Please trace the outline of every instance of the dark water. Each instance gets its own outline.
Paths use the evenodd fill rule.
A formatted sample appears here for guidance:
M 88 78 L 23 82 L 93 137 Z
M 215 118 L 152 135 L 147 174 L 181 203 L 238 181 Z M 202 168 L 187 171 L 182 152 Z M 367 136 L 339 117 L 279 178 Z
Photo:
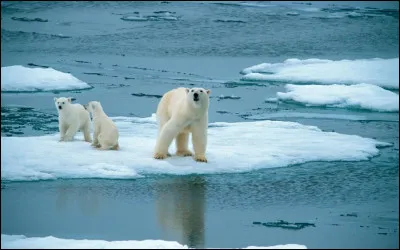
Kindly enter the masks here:
M 1 199 L 1 233 L 44 237 L 50 235 L 61 238 L 119 240 L 135 240 L 154 239 L 173 240 L 194 247 L 243 247 L 251 245 L 303 244 L 310 248 L 398 248 L 399 153 L 398 113 L 384 113 L 350 109 L 308 107 L 292 104 L 274 104 L 263 101 L 284 89 L 284 84 L 237 84 L 241 69 L 264 62 L 281 62 L 289 58 L 349 59 L 398 58 L 398 2 L 266 2 L 37 2 L 1 2 L 1 66 L 17 65 L 52 68 L 69 73 L 95 87 L 87 90 L 61 92 L 1 93 L 1 136 L 35 136 L 57 133 L 57 114 L 53 102 L 53 96 L 74 96 L 80 104 L 99 99 L 109 116 L 132 116 L 147 117 L 154 113 L 160 97 L 167 90 L 180 86 L 197 86 L 212 89 L 212 96 L 209 114 L 210 122 L 223 121 L 227 122 L 250 121 L 257 118 L 298 122 L 319 127 L 323 130 L 358 135 L 392 143 L 392 147 L 380 149 L 380 155 L 368 161 L 352 162 L 315 162 L 280 168 L 260 170 L 248 173 L 189 176 L 156 175 L 130 181 L 89 179 L 30 182 L 2 182 Z M 312 223 L 316 225 L 298 230 L 256 225 L 252 222 L 274 223 L 280 220 L 295 223 Z M 335 114 L 336 118 L 325 118 L 319 114 Z

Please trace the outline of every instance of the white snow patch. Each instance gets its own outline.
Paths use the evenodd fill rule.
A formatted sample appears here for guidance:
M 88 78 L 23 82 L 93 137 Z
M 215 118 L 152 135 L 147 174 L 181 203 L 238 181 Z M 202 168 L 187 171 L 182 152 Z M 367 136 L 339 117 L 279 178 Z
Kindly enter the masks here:
M 12 249 L 189 249 L 187 245 L 182 245 L 175 241 L 153 240 L 142 240 L 140 241 L 136 240 L 116 241 L 92 240 L 83 239 L 85 240 L 65 239 L 57 238 L 52 236 L 42 237 L 27 237 L 23 235 L 11 235 L 1 234 L 1 248 Z M 303 245 L 293 244 L 286 244 L 284 245 L 268 246 L 264 247 L 260 246 L 250 246 L 243 249 L 307 249 L 307 247 Z
M 310 106 L 350 107 L 378 111 L 399 112 L 399 95 L 390 91 L 374 85 L 368 84 L 344 85 L 296 85 L 288 84 L 284 86 L 288 92 L 287 93 L 277 92 L 277 99 L 286 101 L 290 100 Z
M 1 91 L 38 91 L 61 90 L 65 90 L 84 89 L 91 88 L 91 86 L 68 73 L 61 72 L 56 70 L 52 68 L 30 68 L 19 65 L 1 67 Z
M 242 80 L 262 81 L 284 81 L 304 83 L 340 84 L 356 84 L 363 83 L 372 84 L 391 89 L 399 89 L 399 58 L 387 59 L 382 59 L 376 58 L 374 59 L 346 60 L 334 61 L 330 60 L 312 59 L 301 60 L 297 59 L 288 59 L 281 63 L 262 63 L 242 70 L 241 73 L 246 75 L 242 76 Z
M 157 160 L 152 158 L 157 134 L 157 125 L 154 116 L 150 118 L 139 118 L 117 117 L 112 118 L 115 122 L 120 132 L 120 151 L 103 151 L 92 148 L 89 143 L 83 141 L 82 133 L 78 132 L 75 142 L 59 142 L 59 134 L 29 137 L 1 137 L 1 179 L 11 181 L 24 180 L 22 181 L 64 178 L 135 178 L 150 174 L 171 174 L 175 175 L 229 173 L 245 172 L 265 168 L 282 167 L 312 161 L 354 161 L 365 160 L 377 155 L 379 146 L 389 146 L 390 144 L 354 135 L 348 135 L 331 132 L 324 132 L 313 126 L 307 126 L 293 122 L 271 121 L 261 121 L 230 123 L 218 122 L 209 124 L 207 153 L 208 163 L 197 163 L 190 157 L 175 157 L 175 143 L 171 143 L 170 152 L 173 156 L 164 160 Z

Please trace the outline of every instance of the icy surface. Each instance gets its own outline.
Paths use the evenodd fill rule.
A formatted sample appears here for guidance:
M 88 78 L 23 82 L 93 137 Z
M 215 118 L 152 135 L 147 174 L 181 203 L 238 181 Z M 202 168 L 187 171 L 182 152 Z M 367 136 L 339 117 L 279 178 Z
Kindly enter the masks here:
M 1 67 L 1 92 L 12 91 L 40 91 L 61 90 L 65 90 L 84 89 L 91 88 L 91 86 L 68 73 L 61 72 L 56 70 L 52 68 L 30 68 L 19 65 L 13 66 Z
M 213 123 L 209 124 L 207 155 L 208 163 L 197 163 L 190 157 L 181 157 L 175 156 L 175 142 L 171 144 L 170 151 L 172 157 L 162 160 L 156 160 L 152 158 L 157 132 L 157 127 L 154 116 L 145 118 L 113 117 L 120 132 L 120 151 L 103 151 L 92 148 L 89 143 L 83 141 L 83 135 L 79 131 L 73 142 L 59 142 L 59 134 L 29 137 L 1 137 L 1 179 L 10 181 L 25 180 L 25 181 L 64 178 L 104 178 L 121 179 L 142 177 L 149 174 L 171 174 L 175 175 L 229 173 L 243 172 L 265 168 L 282 167 L 312 161 L 353 161 L 366 160 L 378 154 L 378 146 L 389 146 L 390 144 L 354 135 L 348 135 L 331 132 L 324 132 L 313 126 L 307 126 L 293 122 L 271 121 L 264 121 L 229 123 Z
M 242 70 L 241 73 L 245 74 L 242 78 L 243 80 L 262 81 L 279 81 L 305 83 L 338 84 L 355 84 L 364 83 L 377 85 L 386 88 L 395 89 L 399 89 L 399 58 L 387 59 L 381 59 L 377 58 L 373 59 L 345 60 L 335 61 L 331 60 L 313 59 L 300 60 L 295 58 L 286 60 L 282 63 L 262 63 Z
M 299 85 L 287 84 L 285 87 L 287 91 L 286 93 L 278 92 L 277 96 L 279 100 L 289 101 L 288 100 L 312 106 L 321 106 L 344 107 L 367 109 L 375 111 L 383 111 L 394 112 L 399 111 L 399 95 L 390 91 L 374 85 L 368 84 L 344 85 Z
M 120 241 L 88 240 L 62 239 L 51 236 L 43 237 L 28 237 L 21 235 L 9 235 L 1 234 L 1 248 L 14 249 L 67 249 L 144 249 L 188 249 L 188 246 L 179 244 L 180 243 L 174 241 L 154 240 L 144 240 L 138 241 L 134 240 Z M 265 246 L 267 247 L 257 246 L 250 246 L 243 249 L 307 249 L 307 247 L 303 245 L 293 244 L 283 244 L 285 245 Z

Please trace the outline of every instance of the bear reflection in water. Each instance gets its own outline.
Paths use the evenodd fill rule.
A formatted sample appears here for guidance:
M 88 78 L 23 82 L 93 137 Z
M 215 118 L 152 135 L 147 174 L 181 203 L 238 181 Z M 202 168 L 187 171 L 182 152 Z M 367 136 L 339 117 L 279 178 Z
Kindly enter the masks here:
M 176 240 L 181 244 L 187 245 L 191 248 L 204 248 L 205 234 L 204 218 L 205 216 L 205 202 L 206 184 L 204 178 L 200 176 L 191 177 L 186 176 L 182 177 L 174 177 L 158 182 L 156 189 L 157 195 L 157 214 L 158 220 L 164 233 L 175 235 L 169 240 Z M 180 236 L 174 236 L 178 233 Z

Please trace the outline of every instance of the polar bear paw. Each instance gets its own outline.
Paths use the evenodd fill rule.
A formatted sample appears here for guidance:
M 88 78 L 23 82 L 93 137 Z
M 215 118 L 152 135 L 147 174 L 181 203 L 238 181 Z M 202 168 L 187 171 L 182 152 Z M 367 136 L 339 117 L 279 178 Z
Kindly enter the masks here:
M 203 155 L 195 155 L 194 158 L 195 161 L 199 162 L 203 162 L 207 163 L 207 160 L 205 156 Z
M 176 154 L 177 156 L 181 156 L 185 157 L 187 156 L 191 156 L 193 155 L 191 151 L 187 150 L 179 150 L 181 151 L 177 151 Z
M 160 159 L 161 160 L 166 158 L 171 155 L 169 153 L 163 154 L 165 153 L 155 153 L 153 157 L 156 159 Z

